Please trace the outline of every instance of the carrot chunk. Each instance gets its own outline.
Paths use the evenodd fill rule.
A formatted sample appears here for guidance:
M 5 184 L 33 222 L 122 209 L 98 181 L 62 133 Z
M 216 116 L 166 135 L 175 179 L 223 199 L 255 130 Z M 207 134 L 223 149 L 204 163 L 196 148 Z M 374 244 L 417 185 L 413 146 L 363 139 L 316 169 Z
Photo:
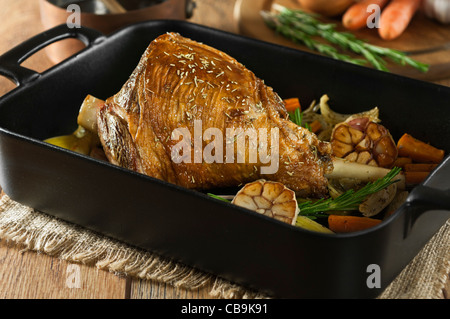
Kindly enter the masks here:
M 328 218 L 328 223 L 329 229 L 336 233 L 346 233 L 358 231 L 367 229 L 375 226 L 382 222 L 381 220 L 367 217 L 354 216 L 336 215 L 330 215 Z
M 317 133 L 322 127 L 321 123 L 317 120 L 314 120 L 314 121 L 310 123 L 310 127 L 312 132 L 315 133 Z
M 403 169 L 404 169 L 405 165 L 410 164 L 412 163 L 412 159 L 408 157 L 398 157 L 395 162 L 394 161 L 393 167 L 399 167 Z
M 413 161 L 421 163 L 434 163 L 438 164 L 443 160 L 445 152 L 431 145 L 417 139 L 408 134 L 405 133 L 399 140 L 397 144 L 398 151 L 398 155 L 402 157 L 410 157 Z
M 438 165 L 438 164 L 418 163 L 409 163 L 411 164 L 407 164 L 404 166 L 404 170 L 407 172 L 428 172 L 428 173 L 435 169 Z
M 296 110 L 296 109 L 300 109 L 301 111 L 301 105 L 298 98 L 289 98 L 283 100 L 285 104 L 286 109 L 288 112 L 292 112 Z
M 408 171 L 410 172 L 404 172 L 406 185 L 409 186 L 413 186 L 417 185 L 421 183 L 427 178 L 430 173 L 431 172 L 414 172 Z

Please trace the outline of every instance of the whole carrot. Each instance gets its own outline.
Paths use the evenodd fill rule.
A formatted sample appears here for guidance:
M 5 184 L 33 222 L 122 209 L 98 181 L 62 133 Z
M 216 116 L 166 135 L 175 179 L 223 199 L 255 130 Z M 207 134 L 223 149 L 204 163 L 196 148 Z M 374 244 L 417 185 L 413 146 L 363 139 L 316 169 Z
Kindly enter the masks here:
M 350 7 L 347 10 L 343 16 L 342 21 L 344 27 L 350 30 L 357 30 L 362 28 L 367 25 L 367 20 L 372 13 L 368 11 L 369 5 L 378 5 L 382 9 L 386 5 L 389 0 L 364 0 L 354 4 Z
M 413 17 L 420 7 L 422 0 L 392 0 L 383 11 L 380 18 L 379 33 L 380 37 L 385 40 L 392 40 L 399 37 L 406 29 L 411 21 Z

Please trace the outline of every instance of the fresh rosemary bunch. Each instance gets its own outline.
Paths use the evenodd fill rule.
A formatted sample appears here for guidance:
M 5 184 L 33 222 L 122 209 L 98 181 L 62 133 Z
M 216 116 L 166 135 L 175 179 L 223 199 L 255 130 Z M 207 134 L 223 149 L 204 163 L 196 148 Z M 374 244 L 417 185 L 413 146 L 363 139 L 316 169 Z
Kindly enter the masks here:
M 321 199 L 315 202 L 309 201 L 298 204 L 300 211 L 300 215 L 311 217 L 322 217 L 325 212 L 336 211 L 357 210 L 359 206 L 368 196 L 377 192 L 387 187 L 392 184 L 397 182 L 397 180 L 393 180 L 400 172 L 402 168 L 395 167 L 386 176 L 368 184 L 356 191 L 350 190 L 335 198 Z
M 267 25 L 295 43 L 304 44 L 310 49 L 336 59 L 360 65 L 365 65 L 369 63 L 378 70 L 389 71 L 385 58 L 388 58 L 395 63 L 402 65 L 408 65 L 423 72 L 427 72 L 429 68 L 428 65 L 415 60 L 409 57 L 406 53 L 396 50 L 373 45 L 359 39 L 353 33 L 336 31 L 336 24 L 325 23 L 321 22 L 318 15 L 307 13 L 298 9 L 289 9 L 280 5 L 275 5 L 277 13 L 262 11 L 262 16 Z M 354 58 L 347 54 L 341 53 L 335 46 L 339 47 L 343 52 L 354 52 L 363 58 Z M 322 43 L 316 39 L 320 38 L 331 44 Z

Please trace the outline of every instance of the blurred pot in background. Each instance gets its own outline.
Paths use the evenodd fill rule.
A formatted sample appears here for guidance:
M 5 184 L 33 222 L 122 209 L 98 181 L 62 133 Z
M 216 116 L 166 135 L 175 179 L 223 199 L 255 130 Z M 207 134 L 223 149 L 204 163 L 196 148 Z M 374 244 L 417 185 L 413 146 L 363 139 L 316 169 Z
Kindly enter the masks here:
M 107 35 L 127 25 L 148 20 L 159 19 L 168 19 L 183 20 L 188 19 L 192 16 L 195 5 L 194 0 L 77 0 L 40 0 L 40 6 L 41 20 L 45 30 L 68 22 L 72 22 L 73 12 L 67 8 L 73 4 L 77 5 L 80 10 L 80 25 L 95 29 Z M 46 48 L 47 54 L 53 63 L 58 63 L 86 47 L 81 41 L 74 39 L 67 39 L 54 43 Z

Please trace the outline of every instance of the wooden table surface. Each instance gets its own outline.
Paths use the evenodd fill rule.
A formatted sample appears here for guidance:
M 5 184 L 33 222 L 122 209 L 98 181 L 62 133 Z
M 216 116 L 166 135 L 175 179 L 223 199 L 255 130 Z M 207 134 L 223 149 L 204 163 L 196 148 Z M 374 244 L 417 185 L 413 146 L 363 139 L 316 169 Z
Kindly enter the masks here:
M 77 265 L 81 279 L 80 289 L 67 286 L 67 279 L 73 265 L 63 260 L 32 252 L 21 253 L 21 247 L 0 240 L 0 298 L 7 299 L 41 299 L 45 298 L 98 299 L 196 299 L 212 298 L 208 293 L 208 287 L 194 291 L 188 291 L 156 282 L 133 279 L 126 277 L 120 277 L 108 272 L 82 265 Z M 0 55 L 32 36 L 43 31 L 40 19 L 38 1 L 34 0 L 0 0 L 2 7 L 0 14 Z M 235 0 L 196 0 L 197 7 L 191 21 L 231 32 L 238 33 L 238 23 L 234 20 L 233 15 Z M 23 65 L 39 72 L 46 70 L 53 65 L 43 50 L 26 60 Z M 14 89 L 15 85 L 5 78 L 0 77 L 0 96 Z M 450 291 L 450 280 L 443 292 L 442 297 L 447 299 Z M 450 79 L 444 79 L 436 83 L 450 86 Z

